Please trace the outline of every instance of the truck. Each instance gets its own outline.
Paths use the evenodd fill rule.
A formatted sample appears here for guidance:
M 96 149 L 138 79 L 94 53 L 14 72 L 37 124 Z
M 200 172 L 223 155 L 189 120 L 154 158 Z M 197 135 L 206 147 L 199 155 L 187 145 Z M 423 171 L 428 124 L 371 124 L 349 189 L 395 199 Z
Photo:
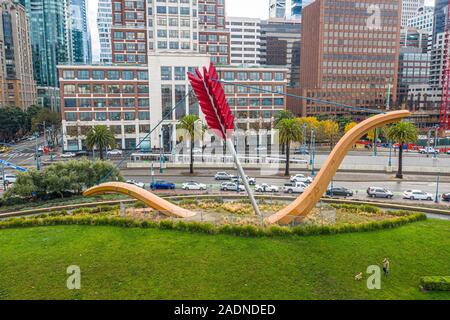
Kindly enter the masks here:
M 284 185 L 283 189 L 284 193 L 290 193 L 288 194 L 298 193 L 302 193 L 306 190 L 307 186 L 305 183 L 301 182 L 294 182 L 292 183 L 288 183 Z
M 422 148 L 417 151 L 421 154 L 430 154 L 439 153 L 439 151 L 434 149 L 433 147 L 424 147 L 426 148 Z

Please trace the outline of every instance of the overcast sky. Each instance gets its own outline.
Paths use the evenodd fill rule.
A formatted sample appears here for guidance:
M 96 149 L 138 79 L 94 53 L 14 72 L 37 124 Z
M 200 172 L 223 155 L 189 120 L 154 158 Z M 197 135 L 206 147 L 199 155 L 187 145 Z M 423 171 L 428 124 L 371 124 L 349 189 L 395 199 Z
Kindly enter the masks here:
M 226 0 L 226 10 L 228 16 L 239 17 L 247 17 L 260 18 L 264 19 L 268 18 L 269 12 L 269 0 Z

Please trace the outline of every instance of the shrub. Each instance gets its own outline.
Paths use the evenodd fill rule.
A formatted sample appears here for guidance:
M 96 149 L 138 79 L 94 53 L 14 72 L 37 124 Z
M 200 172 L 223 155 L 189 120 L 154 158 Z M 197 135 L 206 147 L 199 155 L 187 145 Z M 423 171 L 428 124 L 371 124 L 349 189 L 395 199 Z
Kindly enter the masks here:
M 426 290 L 433 291 L 450 291 L 450 276 L 424 276 L 426 277 L 422 277 L 420 283 L 422 287 Z

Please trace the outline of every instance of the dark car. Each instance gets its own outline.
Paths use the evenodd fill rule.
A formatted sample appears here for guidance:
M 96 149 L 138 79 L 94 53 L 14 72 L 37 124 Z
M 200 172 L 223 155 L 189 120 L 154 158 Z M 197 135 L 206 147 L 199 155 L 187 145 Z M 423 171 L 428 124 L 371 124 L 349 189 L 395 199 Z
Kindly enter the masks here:
M 76 157 L 86 157 L 90 154 L 86 151 L 79 151 L 75 153 Z
M 444 193 L 442 196 L 442 200 L 445 201 L 449 201 L 450 203 L 450 193 Z
M 332 187 L 334 188 L 329 188 L 326 193 L 327 196 L 340 196 L 349 197 L 353 196 L 353 191 L 349 189 L 342 187 Z
M 157 181 L 151 184 L 151 189 L 154 190 L 174 190 L 175 188 L 175 184 L 173 183 L 168 182 L 164 181 Z

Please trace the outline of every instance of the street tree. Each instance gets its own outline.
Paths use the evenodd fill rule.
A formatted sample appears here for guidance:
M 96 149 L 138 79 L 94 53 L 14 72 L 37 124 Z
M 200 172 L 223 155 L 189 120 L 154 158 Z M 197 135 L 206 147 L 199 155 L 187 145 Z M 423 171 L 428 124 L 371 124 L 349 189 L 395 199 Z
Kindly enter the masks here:
M 279 130 L 280 143 L 284 144 L 286 149 L 286 159 L 285 176 L 289 176 L 290 172 L 290 147 L 292 142 L 301 141 L 302 135 L 302 128 L 297 119 L 282 119 L 275 128 Z
M 179 128 L 183 130 L 187 133 L 190 143 L 190 174 L 194 174 L 194 151 L 195 141 L 196 131 L 200 129 L 198 129 L 198 125 L 202 125 L 199 122 L 199 117 L 195 115 L 186 115 L 181 119 L 179 124 L 178 127 Z
M 409 122 L 403 122 L 399 122 L 391 126 L 387 134 L 389 140 L 399 143 L 398 168 L 396 176 L 399 179 L 403 179 L 403 145 L 407 143 L 415 143 L 418 139 L 418 131 L 415 125 Z
M 116 144 L 114 134 L 111 129 L 106 126 L 102 125 L 96 125 L 89 130 L 86 137 L 86 145 L 88 149 L 93 150 L 96 148 L 99 150 L 100 155 L 100 159 L 103 160 L 103 153 L 107 147 L 111 149 L 114 148 Z

